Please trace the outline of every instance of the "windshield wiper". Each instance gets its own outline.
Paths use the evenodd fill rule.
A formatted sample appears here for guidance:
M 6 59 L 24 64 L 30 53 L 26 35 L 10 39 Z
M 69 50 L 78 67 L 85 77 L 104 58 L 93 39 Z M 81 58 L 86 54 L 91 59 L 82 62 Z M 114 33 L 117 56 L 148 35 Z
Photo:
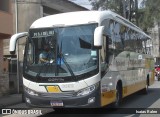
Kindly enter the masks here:
M 62 58 L 69 71 L 71 75 L 75 77 L 75 75 L 73 71 L 67 62 L 62 52 L 61 54 L 60 52 L 61 56 L 60 54 L 61 58 L 60 56 L 60 62 Z M 61 62 L 60 63 L 61 65 Z
M 60 50 L 58 54 L 60 57 L 60 66 L 63 58 L 63 61 L 65 64 L 71 75 L 72 76 L 76 79 L 77 79 L 76 76 L 68 63 L 65 58 L 62 52 L 62 40 L 61 43 Z
M 38 78 L 43 70 L 45 69 L 45 71 L 49 70 L 48 69 L 48 65 L 49 66 L 53 63 L 43 63 L 38 72 L 36 76 L 36 78 Z M 47 65 L 47 66 L 46 70 L 45 67 L 43 66 Z M 43 72 L 46 73 L 47 73 L 47 72 Z

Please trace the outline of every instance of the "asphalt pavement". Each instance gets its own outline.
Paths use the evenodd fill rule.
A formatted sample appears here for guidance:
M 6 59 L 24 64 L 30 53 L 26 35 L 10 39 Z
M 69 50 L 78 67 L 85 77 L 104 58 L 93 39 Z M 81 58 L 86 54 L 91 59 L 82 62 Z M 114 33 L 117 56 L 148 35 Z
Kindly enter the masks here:
M 8 95 L 0 97 L 0 108 L 5 108 L 9 106 L 17 104 L 22 103 L 22 94 L 11 94 L 13 95 Z

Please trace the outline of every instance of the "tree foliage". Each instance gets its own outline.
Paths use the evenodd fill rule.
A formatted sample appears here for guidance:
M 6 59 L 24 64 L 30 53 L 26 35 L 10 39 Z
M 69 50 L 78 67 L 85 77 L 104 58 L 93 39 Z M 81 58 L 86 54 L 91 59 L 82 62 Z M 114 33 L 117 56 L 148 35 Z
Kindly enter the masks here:
M 91 3 L 93 7 L 91 8 L 94 10 L 100 10 L 98 9 L 102 10 L 106 10 L 109 9 L 121 15 L 123 14 L 123 7 L 122 0 L 89 0 Z
M 147 31 L 148 28 L 152 28 L 153 27 L 155 22 L 158 22 L 156 23 L 160 22 L 160 0 L 143 0 L 144 7 L 140 9 L 139 8 L 138 14 L 138 18 L 139 26 L 146 31 Z
M 140 26 L 143 30 L 147 31 L 148 28 L 152 28 L 154 25 L 155 21 L 158 22 L 160 22 L 160 0 L 143 0 L 141 4 L 144 7 L 139 8 L 136 15 L 137 15 L 136 19 L 138 22 L 139 28 Z M 115 12 L 123 16 L 123 2 L 128 0 L 89 0 L 91 3 L 93 7 L 91 7 L 95 10 L 100 10 L 98 9 L 103 10 L 110 9 Z

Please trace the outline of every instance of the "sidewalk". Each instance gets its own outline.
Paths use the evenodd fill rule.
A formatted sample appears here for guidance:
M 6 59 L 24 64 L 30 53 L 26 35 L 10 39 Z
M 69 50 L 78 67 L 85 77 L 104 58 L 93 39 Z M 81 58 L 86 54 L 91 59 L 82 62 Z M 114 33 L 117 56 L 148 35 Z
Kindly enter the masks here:
M 14 105 L 15 104 L 22 103 L 22 94 L 11 94 L 13 95 L 9 95 L 0 97 L 0 108 L 6 108 L 8 106 Z

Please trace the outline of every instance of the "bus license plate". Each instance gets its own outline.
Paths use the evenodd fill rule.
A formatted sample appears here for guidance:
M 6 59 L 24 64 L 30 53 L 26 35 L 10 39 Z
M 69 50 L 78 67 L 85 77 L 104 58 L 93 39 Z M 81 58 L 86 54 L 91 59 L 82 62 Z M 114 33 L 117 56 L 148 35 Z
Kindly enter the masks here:
M 58 106 L 60 106 L 58 107 L 63 106 L 63 102 L 61 101 L 52 101 L 50 102 L 51 106 L 55 106 L 53 107 Z

